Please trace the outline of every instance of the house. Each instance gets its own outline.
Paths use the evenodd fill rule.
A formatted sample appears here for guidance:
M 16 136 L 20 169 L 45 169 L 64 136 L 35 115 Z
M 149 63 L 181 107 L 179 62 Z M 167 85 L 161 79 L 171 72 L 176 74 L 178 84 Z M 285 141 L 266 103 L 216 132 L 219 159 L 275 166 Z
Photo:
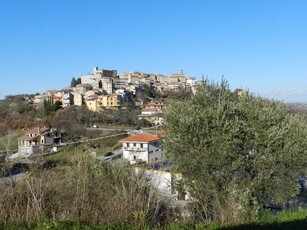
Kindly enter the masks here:
M 100 110 L 104 108 L 111 109 L 116 109 L 120 107 L 121 105 L 121 100 L 122 96 L 118 94 L 114 93 L 113 94 L 103 95 L 99 96 L 97 100 L 98 105 L 99 109 Z
M 83 98 L 82 94 L 81 94 L 77 92 L 73 92 L 71 93 L 72 95 L 73 101 L 73 105 L 80 106 L 84 105 L 83 104 Z
M 47 94 L 44 94 L 40 95 L 36 95 L 34 98 L 33 103 L 33 107 L 37 109 L 42 108 L 44 103 L 44 101 L 51 101 L 51 97 Z
M 142 109 L 141 114 L 144 115 L 150 115 L 154 114 L 158 112 L 158 109 L 157 108 L 153 108 L 150 107 Z
M 153 100 L 153 101 L 149 103 L 144 105 L 145 108 L 154 108 L 158 110 L 160 112 L 161 112 L 167 108 L 167 105 L 165 104 L 161 101 L 157 100 Z
M 164 123 L 164 118 L 162 117 L 164 117 L 163 113 L 158 112 L 156 113 L 148 114 L 144 114 L 138 115 L 138 119 L 140 120 L 144 119 L 150 122 L 154 125 L 160 125 Z
M 167 108 L 167 105 L 160 101 L 157 101 L 157 100 L 143 106 L 146 108 L 142 109 L 142 110 L 140 115 L 138 115 L 138 119 L 140 120 L 144 119 L 150 122 L 155 125 L 159 125 L 164 123 L 163 115 L 163 111 Z
M 162 150 L 161 146 L 159 142 L 160 139 L 156 136 L 155 136 L 148 134 L 143 133 L 139 134 L 122 139 L 120 142 L 123 143 L 123 158 L 128 160 L 131 164 L 135 164 L 143 162 L 149 162 L 156 161 L 162 159 Z
M 125 89 L 128 85 L 128 78 L 120 78 L 118 77 L 114 79 L 114 87 L 118 89 Z
M 88 85 L 84 84 L 77 84 L 76 87 L 73 88 L 74 92 L 76 92 L 83 95 L 86 93 Z
M 62 95 L 62 101 L 61 99 L 62 103 L 62 108 L 68 107 L 72 105 L 73 103 L 73 96 L 71 92 L 68 91 L 66 92 Z
M 111 78 L 104 78 L 101 80 L 102 84 L 102 89 L 108 93 L 106 94 L 112 94 L 114 90 L 113 84 L 114 85 Z
M 179 82 L 177 83 L 171 83 L 167 85 L 167 90 L 173 91 L 177 92 L 178 91 L 182 88 L 182 84 Z
M 99 112 L 104 109 L 118 109 L 121 105 L 121 100 L 122 96 L 118 94 L 114 93 L 112 94 L 105 95 L 101 94 L 99 95 L 95 94 L 88 96 L 87 97 L 85 102 L 88 109 L 95 112 Z
M 50 128 L 42 128 L 38 127 L 30 130 L 23 136 L 18 139 L 18 152 L 22 154 L 26 154 L 41 153 L 52 147 L 55 144 L 60 144 L 61 142 L 62 137 L 60 132 L 56 129 Z
M 94 112 L 97 112 L 98 107 L 97 106 L 97 102 L 98 96 L 96 94 L 92 94 L 94 95 L 88 96 L 87 97 L 85 101 L 85 103 L 88 109 Z
M 186 81 L 186 86 L 187 84 L 190 88 L 191 87 L 196 84 L 196 78 L 194 77 L 188 77 Z
M 94 89 L 98 89 L 99 87 L 99 83 L 100 77 L 98 76 L 99 77 L 92 75 L 94 74 L 85 74 L 87 75 L 83 75 L 79 78 L 81 78 L 81 83 L 82 85 L 86 85 L 90 86 Z

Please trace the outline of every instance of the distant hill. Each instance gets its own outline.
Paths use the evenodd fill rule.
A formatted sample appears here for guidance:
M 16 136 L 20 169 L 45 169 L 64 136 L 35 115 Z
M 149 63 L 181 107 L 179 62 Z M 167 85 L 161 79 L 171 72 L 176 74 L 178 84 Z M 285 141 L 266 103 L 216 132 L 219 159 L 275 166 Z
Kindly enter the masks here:
M 307 113 L 307 103 L 285 103 L 286 106 L 290 111 L 303 113 Z

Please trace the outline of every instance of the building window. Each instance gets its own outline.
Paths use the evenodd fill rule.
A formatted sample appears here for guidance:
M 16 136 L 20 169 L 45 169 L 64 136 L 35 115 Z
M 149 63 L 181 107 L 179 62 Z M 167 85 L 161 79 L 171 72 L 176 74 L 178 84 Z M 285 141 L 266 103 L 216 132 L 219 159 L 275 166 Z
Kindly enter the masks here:
M 136 143 L 133 143 L 133 146 L 136 147 Z
M 141 142 L 140 147 L 143 148 L 143 143 L 142 144 Z

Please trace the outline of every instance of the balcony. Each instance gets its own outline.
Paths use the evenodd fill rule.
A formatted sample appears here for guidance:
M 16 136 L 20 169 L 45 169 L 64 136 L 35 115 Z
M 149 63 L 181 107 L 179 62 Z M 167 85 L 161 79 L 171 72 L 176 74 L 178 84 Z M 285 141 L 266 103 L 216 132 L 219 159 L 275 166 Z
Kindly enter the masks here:
M 141 152 L 147 151 L 147 148 L 133 147 L 124 147 L 124 150 L 128 151 Z

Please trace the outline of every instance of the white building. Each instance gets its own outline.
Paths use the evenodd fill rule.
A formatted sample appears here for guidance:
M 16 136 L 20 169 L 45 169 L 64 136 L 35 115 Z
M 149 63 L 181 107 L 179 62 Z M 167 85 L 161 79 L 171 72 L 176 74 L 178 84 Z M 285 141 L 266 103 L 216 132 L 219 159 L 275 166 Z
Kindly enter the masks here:
M 69 92 L 65 93 L 62 95 L 62 108 L 68 107 L 72 105 L 73 103 L 73 97 L 71 93 Z
M 108 79 L 108 81 L 104 81 L 102 84 L 102 89 L 106 91 L 107 93 L 108 94 L 112 94 L 113 92 L 113 84 L 111 80 L 112 79 Z
M 120 142 L 123 143 L 123 158 L 129 160 L 130 164 L 134 164 L 142 162 L 150 162 L 160 160 L 162 157 L 162 150 L 159 142 L 159 138 L 155 136 L 143 133 L 139 134 L 122 139 Z
M 41 95 L 37 95 L 34 97 L 33 104 L 36 109 L 43 107 L 44 100 L 45 101 L 51 101 L 51 97 L 47 94 L 43 94 Z
M 92 86 L 93 89 L 98 89 L 99 87 L 99 82 L 100 78 L 98 75 L 98 77 L 91 74 L 86 74 L 88 75 L 84 75 L 80 77 L 81 79 L 81 84 L 86 85 L 88 85 Z
M 118 89 L 125 89 L 128 85 L 128 78 L 115 78 L 114 81 L 114 87 Z
M 75 85 L 77 86 L 73 88 L 74 92 L 76 92 L 80 94 L 83 94 L 84 95 L 87 90 L 87 85 L 85 84 L 77 84 L 79 85 Z
M 73 104 L 77 106 L 82 106 L 83 104 L 83 98 L 82 94 L 81 94 L 77 92 L 73 92 L 71 93 L 73 97 Z
M 151 115 L 156 113 L 159 111 L 155 108 L 144 108 L 141 112 L 142 115 Z
M 190 87 L 195 85 L 196 81 L 196 78 L 194 77 L 188 77 L 186 81 L 186 85 L 190 86 Z

